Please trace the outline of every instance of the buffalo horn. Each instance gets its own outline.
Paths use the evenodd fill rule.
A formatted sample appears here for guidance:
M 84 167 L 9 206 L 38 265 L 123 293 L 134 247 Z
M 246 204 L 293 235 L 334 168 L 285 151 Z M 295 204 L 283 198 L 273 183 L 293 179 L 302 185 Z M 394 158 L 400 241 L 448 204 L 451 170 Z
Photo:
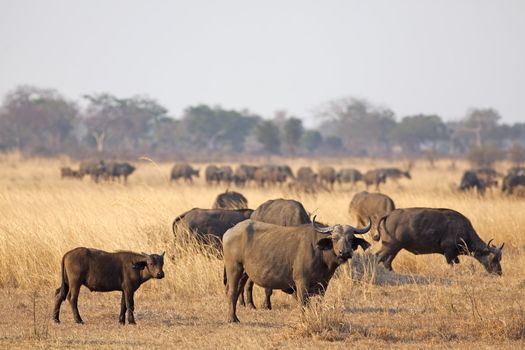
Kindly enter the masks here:
M 503 249 L 503 248 L 505 244 L 506 243 L 502 243 L 502 244 L 499 248 L 500 250 Z
M 324 233 L 330 233 L 334 230 L 334 226 L 324 227 L 318 226 L 315 221 L 316 217 L 315 215 L 312 220 L 312 224 L 314 228 L 317 232 Z
M 368 225 L 366 227 L 362 228 L 354 228 L 354 234 L 362 234 L 366 233 L 370 230 L 372 223 L 370 217 L 368 219 Z
M 491 242 L 494 240 L 492 239 L 491 238 L 487 244 L 487 248 L 490 248 Z

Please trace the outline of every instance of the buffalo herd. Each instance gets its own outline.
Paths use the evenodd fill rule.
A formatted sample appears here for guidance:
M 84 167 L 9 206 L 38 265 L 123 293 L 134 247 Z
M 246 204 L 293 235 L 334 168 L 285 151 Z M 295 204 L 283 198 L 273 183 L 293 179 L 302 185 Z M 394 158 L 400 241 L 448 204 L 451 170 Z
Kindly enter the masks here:
M 64 167 L 60 168 L 62 178 L 72 178 L 83 179 L 84 176 L 89 176 L 94 182 L 98 183 L 100 179 L 116 181 L 115 180 L 121 181 L 122 179 L 126 184 L 128 176 L 134 172 L 136 168 L 132 165 L 126 162 L 106 161 L 101 160 L 99 161 L 82 161 L 79 166 L 78 170 L 71 169 L 70 167 Z
M 488 273 L 501 275 L 502 243 L 499 247 L 491 244 L 493 239 L 486 242 L 478 235 L 469 219 L 457 211 L 444 208 L 397 208 L 392 198 L 384 194 L 364 191 L 355 194 L 349 204 L 349 213 L 357 226 L 341 223 L 330 225 L 316 221 L 300 202 L 289 199 L 275 199 L 264 202 L 254 210 L 248 208 L 248 200 L 239 192 L 227 190 L 216 197 L 210 208 L 194 208 L 177 216 L 172 223 L 172 230 L 175 237 L 188 234 L 200 244 L 212 247 L 224 264 L 224 284 L 227 297 L 227 318 L 229 322 L 239 322 L 236 303 L 255 308 L 252 293 L 254 284 L 264 288 L 266 295 L 263 308 L 270 309 L 273 290 L 279 290 L 292 295 L 305 307 L 311 295 L 324 295 L 337 268 L 347 262 L 359 248 L 367 251 L 372 245 L 366 238 L 379 242 L 374 254 L 376 262 L 390 271 L 396 255 L 403 249 L 413 254 L 442 254 L 450 266 L 458 264 L 460 255 L 470 256 L 477 260 Z M 77 305 L 79 291 L 82 284 L 92 291 L 122 291 L 119 323 L 125 324 L 126 312 L 129 325 L 134 323 L 134 293 L 146 280 L 163 278 L 164 253 L 158 254 L 135 253 L 122 251 L 111 253 L 89 248 L 77 248 L 64 254 L 61 267 L 61 285 L 56 292 L 53 319 L 58 323 L 60 306 L 66 298 L 70 302 L 75 322 L 82 323 Z M 332 188 L 337 183 L 351 183 L 353 187 L 358 181 L 364 181 L 367 186 L 374 185 L 376 189 L 388 179 L 411 178 L 410 172 L 394 168 L 385 168 L 370 170 L 363 174 L 356 169 L 346 168 L 337 171 L 330 167 L 321 168 L 317 174 L 309 167 L 301 167 L 295 175 L 287 165 L 259 166 L 241 165 L 234 170 L 228 166 L 209 165 L 205 170 L 205 181 L 212 185 L 217 184 L 245 186 L 251 182 L 258 186 L 285 183 L 313 183 Z M 466 171 L 459 186 L 460 190 L 476 189 L 481 193 L 498 183 L 498 178 L 502 177 L 502 190 L 510 194 L 519 186 L 525 186 L 525 168 L 512 168 L 506 176 L 487 168 Z M 62 176 L 80 177 L 89 174 L 95 182 L 100 178 L 126 178 L 135 168 L 127 163 L 82 162 L 79 170 L 62 170 Z M 200 170 L 182 162 L 173 167 L 170 179 L 191 183 Z

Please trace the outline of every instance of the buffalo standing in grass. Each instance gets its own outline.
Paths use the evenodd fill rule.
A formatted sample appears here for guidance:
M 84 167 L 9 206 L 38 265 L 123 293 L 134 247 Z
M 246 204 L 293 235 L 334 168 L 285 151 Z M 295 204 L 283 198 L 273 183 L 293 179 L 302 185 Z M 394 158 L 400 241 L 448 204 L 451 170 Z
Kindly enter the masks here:
M 339 184 L 347 183 L 351 183 L 353 188 L 354 186 L 355 188 L 356 183 L 360 181 L 363 181 L 363 175 L 359 170 L 351 168 L 345 168 L 340 170 L 337 174 L 337 180 Z
M 332 167 L 326 166 L 328 167 L 324 167 L 319 170 L 319 178 L 321 183 L 326 185 L 330 187 L 331 190 L 333 190 L 335 181 L 337 180 L 337 175 L 336 170 Z
M 465 171 L 461 179 L 459 187 L 459 191 L 467 191 L 472 189 L 476 189 L 479 194 L 483 195 L 487 187 L 487 183 L 482 179 L 478 175 L 475 171 L 469 170 L 470 171 Z
M 121 163 L 117 162 L 109 162 L 106 166 L 105 170 L 105 174 L 113 180 L 117 179 L 119 182 L 122 176 L 124 183 L 127 183 L 127 179 L 129 175 L 130 175 L 134 172 L 136 168 L 130 164 L 125 162 Z
M 122 291 L 120 316 L 119 323 L 124 324 L 126 312 L 129 324 L 135 324 L 134 314 L 134 293 L 140 286 L 151 278 L 161 279 L 165 276 L 163 271 L 164 253 L 148 255 L 143 253 L 123 252 L 110 253 L 96 249 L 80 247 L 66 253 L 62 259 L 61 270 L 61 287 L 56 290 L 56 299 L 53 314 L 53 320 L 58 323 L 61 303 L 67 298 L 70 302 L 75 322 L 84 323 L 78 311 L 78 299 L 80 288 L 83 284 L 91 291 L 103 292 Z
M 372 219 L 373 226 L 384 216 L 395 210 L 395 205 L 392 199 L 386 195 L 379 193 L 371 193 L 364 191 L 355 194 L 350 203 L 349 208 L 349 213 L 355 215 L 358 225 L 365 225 L 368 219 Z M 374 228 L 369 232 L 373 234 L 376 228 Z
M 228 322 L 239 322 L 236 313 L 237 299 L 248 277 L 258 285 L 270 289 L 292 290 L 296 292 L 300 301 L 303 305 L 307 304 L 309 296 L 313 294 L 324 294 L 333 275 L 338 267 L 352 257 L 354 242 L 354 234 L 364 234 L 370 229 L 371 224 L 364 228 L 360 229 L 347 225 L 336 225 L 328 227 L 321 227 L 315 225 L 315 216 L 312 224 L 285 227 L 251 220 L 245 220 L 226 232 L 223 239 L 225 271 L 227 282 L 227 292 L 229 304 Z
M 103 160 L 98 161 L 81 161 L 79 168 L 79 175 L 82 177 L 88 174 L 94 182 L 98 183 L 100 177 L 104 175 L 106 171 L 106 166 Z
M 382 183 L 386 183 L 386 178 L 387 178 L 386 174 L 383 169 L 374 169 L 366 172 L 363 177 L 365 183 L 367 191 L 370 185 L 375 185 L 375 190 L 379 192 L 379 185 Z
M 248 208 L 248 202 L 246 198 L 240 193 L 233 191 L 228 191 L 227 191 L 218 195 L 215 200 L 212 207 L 214 209 L 244 209 Z
M 170 177 L 170 181 L 176 181 L 181 178 L 183 178 L 185 182 L 189 183 L 193 183 L 193 177 L 199 177 L 199 169 L 194 169 L 190 164 L 186 163 L 182 163 L 178 164 L 175 164 L 172 169 L 171 172 Z
M 502 192 L 508 194 L 512 194 L 514 193 L 516 188 L 520 186 L 524 186 L 525 188 L 525 174 L 523 175 L 518 175 L 510 174 L 506 176 L 505 176 L 502 182 L 503 182 L 502 187 Z
M 444 255 L 448 264 L 452 265 L 459 262 L 458 255 L 473 255 L 484 267 L 490 273 L 502 274 L 501 262 L 503 244 L 498 248 L 490 244 L 492 240 L 486 243 L 479 237 L 469 220 L 459 212 L 450 209 L 434 208 L 408 208 L 404 209 L 396 209 L 386 216 L 381 218 L 377 226 L 377 233 L 373 236 L 374 240 L 381 241 L 381 247 L 377 253 L 378 258 L 388 270 L 392 270 L 392 261 L 401 249 L 405 249 L 414 254 L 430 254 L 435 253 Z

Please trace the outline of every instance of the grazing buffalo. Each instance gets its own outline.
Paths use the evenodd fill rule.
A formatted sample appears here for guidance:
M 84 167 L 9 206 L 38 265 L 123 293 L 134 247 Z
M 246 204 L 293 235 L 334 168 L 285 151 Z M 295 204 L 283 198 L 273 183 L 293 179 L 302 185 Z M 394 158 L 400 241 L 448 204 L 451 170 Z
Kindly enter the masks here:
M 386 195 L 379 193 L 371 193 L 364 191 L 355 194 L 350 203 L 349 208 L 349 213 L 355 215 L 358 225 L 366 225 L 367 220 L 371 219 L 374 226 L 375 226 L 379 219 L 395 210 L 395 205 L 392 199 Z M 373 228 L 370 233 L 373 234 L 376 228 Z
M 430 254 L 435 253 L 444 255 L 448 264 L 459 263 L 458 255 L 473 255 L 484 267 L 490 273 L 502 274 L 500 262 L 502 255 L 503 244 L 498 248 L 490 245 L 492 239 L 486 244 L 478 235 L 469 220 L 459 212 L 450 209 L 434 208 L 407 208 L 394 210 L 388 215 L 380 219 L 377 226 L 377 233 L 372 237 L 375 241 L 381 240 L 381 247 L 377 253 L 378 258 L 388 270 L 392 270 L 392 261 L 401 249 L 405 249 L 414 254 Z
M 487 183 L 479 177 L 475 171 L 469 170 L 470 171 L 465 171 L 461 179 L 459 187 L 459 191 L 465 191 L 470 190 L 475 188 L 479 194 L 484 194 L 487 187 Z
M 336 170 L 332 167 L 326 166 L 328 167 L 324 167 L 319 170 L 319 178 L 321 183 L 326 185 L 330 187 L 333 191 L 334 184 L 337 179 L 337 175 Z
M 384 173 L 387 179 L 389 178 L 397 182 L 397 180 L 403 177 L 411 180 L 411 176 L 409 171 L 403 171 L 397 168 L 383 168 L 382 170 Z
M 214 202 L 212 209 L 244 209 L 248 208 L 248 202 L 246 198 L 240 193 L 233 191 L 227 191 L 218 195 Z
M 509 194 L 515 193 L 514 192 L 514 190 L 519 186 L 525 186 L 525 174 L 523 175 L 519 175 L 509 174 L 504 177 L 502 187 L 502 192 Z
M 90 175 L 91 179 L 95 182 L 97 183 L 100 177 L 104 175 L 106 170 L 106 166 L 103 160 L 99 160 L 101 161 L 82 161 L 80 164 L 79 169 L 79 173 L 81 177 L 85 176 L 86 175 Z
M 365 183 L 367 191 L 370 185 L 375 185 L 375 190 L 379 192 L 379 185 L 382 183 L 386 183 L 386 174 L 383 169 L 374 169 L 366 172 L 363 177 Z
M 324 294 L 330 280 L 338 267 L 352 257 L 354 242 L 354 234 L 364 234 L 370 229 L 371 224 L 364 228 L 359 229 L 348 225 L 336 225 L 328 227 L 321 227 L 315 224 L 315 216 L 312 224 L 285 227 L 251 220 L 244 221 L 227 231 L 223 238 L 225 271 L 227 282 L 227 292 L 229 301 L 228 322 L 239 322 L 236 313 L 237 300 L 240 293 L 248 276 L 254 283 L 265 288 L 295 291 L 303 305 L 307 304 L 310 294 Z
M 221 243 L 223 235 L 226 231 L 240 222 L 249 218 L 253 211 L 252 209 L 238 209 L 234 210 L 216 209 L 206 209 L 194 208 L 175 218 L 172 225 L 173 232 L 176 236 L 178 228 L 187 229 L 199 241 L 206 244 L 210 244 L 221 250 Z
M 337 180 L 339 184 L 347 183 L 351 183 L 353 188 L 355 186 L 358 181 L 362 181 L 363 179 L 363 175 L 359 170 L 351 168 L 345 168 L 340 170 L 337 174 Z
M 300 167 L 297 172 L 297 180 L 301 182 L 316 182 L 318 178 L 318 175 L 309 167 Z
M 171 171 L 170 177 L 170 181 L 176 181 L 181 178 L 183 178 L 185 182 L 193 183 L 193 176 L 198 177 L 199 177 L 199 169 L 194 169 L 190 164 L 186 163 L 180 163 L 174 165 Z
M 105 171 L 105 175 L 113 180 L 118 179 L 120 182 L 121 176 L 124 180 L 124 183 L 127 183 L 127 177 L 134 172 L 136 168 L 128 163 L 124 162 L 125 163 L 113 162 L 109 162 L 106 166 Z
M 208 184 L 220 184 L 221 178 L 221 172 L 219 168 L 215 165 L 211 164 L 206 167 L 205 172 L 205 179 Z
M 164 261 L 164 252 L 159 255 L 154 254 L 150 255 L 142 253 L 124 252 L 124 251 L 112 253 L 90 248 L 79 247 L 68 252 L 63 256 L 61 267 L 61 286 L 56 291 L 56 299 L 53 314 L 53 320 L 58 323 L 61 303 L 67 298 L 71 305 L 74 318 L 77 323 L 83 323 L 78 310 L 78 299 L 80 288 L 83 284 L 91 291 L 101 292 L 122 291 L 120 316 L 119 323 L 125 324 L 126 311 L 129 324 L 135 324 L 134 313 L 134 293 L 142 284 L 152 278 L 160 279 L 164 277 L 163 267 Z
M 234 176 L 234 172 L 230 166 L 224 165 L 225 166 L 221 166 L 218 168 L 219 174 L 219 180 L 220 184 L 221 182 L 227 185 L 230 185 L 233 180 Z
M 235 175 L 237 175 L 244 179 L 244 183 L 250 182 L 255 180 L 255 174 L 256 170 L 260 167 L 249 165 L 242 164 L 235 170 Z
M 62 167 L 61 169 L 60 167 L 61 177 L 62 178 L 70 177 L 73 178 L 81 179 L 82 177 L 79 171 L 71 169 L 70 167 Z

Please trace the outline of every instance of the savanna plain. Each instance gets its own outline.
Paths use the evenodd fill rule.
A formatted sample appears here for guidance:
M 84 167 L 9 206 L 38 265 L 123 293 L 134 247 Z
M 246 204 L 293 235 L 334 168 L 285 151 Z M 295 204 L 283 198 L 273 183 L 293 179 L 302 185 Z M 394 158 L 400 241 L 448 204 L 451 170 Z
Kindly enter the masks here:
M 459 211 L 470 219 L 481 238 L 499 245 L 504 242 L 501 277 L 488 275 L 473 257 L 461 256 L 459 265 L 450 268 L 441 255 L 414 255 L 402 251 L 393 263 L 394 273 L 376 266 L 370 254 L 359 251 L 351 262 L 340 267 L 331 282 L 324 299 L 313 298 L 310 307 L 302 311 L 293 297 L 280 292 L 274 292 L 272 311 L 238 308 L 239 324 L 227 324 L 222 261 L 186 237 L 174 237 L 170 227 L 174 217 L 194 207 L 209 208 L 217 194 L 225 190 L 224 186 L 207 186 L 201 176 L 194 184 L 169 183 L 168 176 L 172 163 L 157 163 L 147 160 L 136 160 L 137 169 L 126 185 L 116 182 L 93 183 L 89 180 L 60 180 L 59 167 L 78 165 L 68 158 L 42 159 L 9 154 L 0 157 L 0 348 L 7 348 L 233 348 L 251 349 L 292 348 L 525 348 L 525 199 L 503 195 L 497 190 L 488 191 L 484 197 L 456 191 L 457 183 L 468 164 L 459 162 L 456 169 L 449 169 L 450 161 L 438 161 L 434 169 L 421 160 L 412 170 L 412 179 L 386 184 L 380 190 L 393 198 L 397 207 L 448 207 Z M 67 300 L 62 307 L 60 325 L 51 321 L 55 290 L 60 284 L 60 261 L 64 253 L 78 245 L 111 251 L 124 250 L 152 253 L 166 252 L 165 279 L 146 282 L 135 295 L 136 326 L 119 326 L 120 293 L 91 293 L 83 286 L 79 300 L 79 310 L 86 324 L 75 325 Z M 251 209 L 269 199 L 284 197 L 298 200 L 323 223 L 357 223 L 347 210 L 353 194 L 365 188 L 360 183 L 357 188 L 336 186 L 335 191 L 310 194 L 290 192 L 286 186 L 261 189 L 254 187 L 239 189 L 248 199 Z M 381 166 L 404 166 L 382 160 L 342 159 L 332 160 L 278 159 L 295 169 L 306 164 L 315 169 L 324 164 L 338 168 L 351 166 L 363 170 Z M 264 291 L 256 287 L 255 304 L 262 305 Z M 372 253 L 379 247 L 367 234 Z M 511 165 L 502 163 L 497 166 L 502 172 Z

